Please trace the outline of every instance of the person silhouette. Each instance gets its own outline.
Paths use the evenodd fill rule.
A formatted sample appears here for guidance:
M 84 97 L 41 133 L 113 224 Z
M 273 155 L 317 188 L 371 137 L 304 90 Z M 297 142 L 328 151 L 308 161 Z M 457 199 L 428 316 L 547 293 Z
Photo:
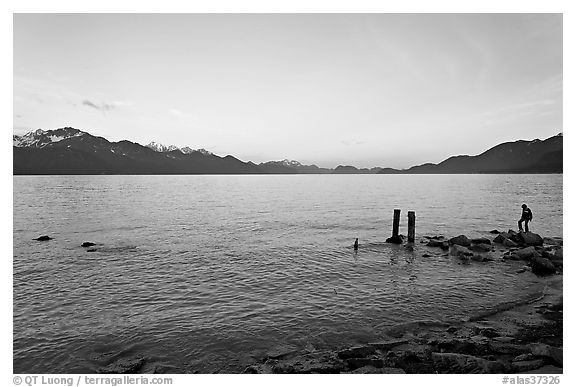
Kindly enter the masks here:
M 518 227 L 520 232 L 523 232 L 522 223 L 524 223 L 525 232 L 529 232 L 528 224 L 532 219 L 532 213 L 530 209 L 531 208 L 528 208 L 526 204 L 522 204 L 522 213 L 521 218 L 518 222 Z
M 358 249 L 358 239 L 357 237 L 354 243 L 354 250 L 357 251 Z

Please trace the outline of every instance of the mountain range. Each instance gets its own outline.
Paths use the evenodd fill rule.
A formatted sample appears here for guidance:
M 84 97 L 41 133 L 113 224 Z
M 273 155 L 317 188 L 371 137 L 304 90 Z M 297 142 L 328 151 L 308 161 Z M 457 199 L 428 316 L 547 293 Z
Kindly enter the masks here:
M 353 166 L 339 166 L 333 169 L 319 167 L 315 165 L 303 165 L 296 161 L 287 160 L 266 162 L 258 164 L 242 161 L 230 155 L 222 157 L 203 149 L 194 149 L 187 147 L 166 146 L 153 142 L 145 146 L 125 140 L 117 142 L 111 142 L 102 137 L 98 137 L 74 128 L 67 127 L 54 130 L 37 130 L 21 136 L 13 135 L 13 175 L 115 174 L 315 174 L 462 174 L 485 173 L 563 173 L 563 137 L 561 133 L 545 140 L 519 141 L 502 143 L 476 156 L 461 155 L 451 157 L 437 164 L 428 163 L 405 169 L 382 168 L 360 169 Z

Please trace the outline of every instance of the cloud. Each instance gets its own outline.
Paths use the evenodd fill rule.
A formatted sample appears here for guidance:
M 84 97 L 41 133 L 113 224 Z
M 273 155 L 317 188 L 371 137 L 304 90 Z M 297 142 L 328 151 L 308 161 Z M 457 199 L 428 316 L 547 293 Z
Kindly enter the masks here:
M 97 104 L 87 99 L 85 99 L 81 104 L 95 109 L 101 111 L 108 111 L 113 109 L 117 107 L 115 104 L 110 104 L 103 102 L 101 104 Z

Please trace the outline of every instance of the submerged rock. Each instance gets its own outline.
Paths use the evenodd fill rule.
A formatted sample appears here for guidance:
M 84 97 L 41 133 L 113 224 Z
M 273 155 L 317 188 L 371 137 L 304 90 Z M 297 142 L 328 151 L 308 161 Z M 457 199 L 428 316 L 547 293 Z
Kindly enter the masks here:
M 95 245 L 95 243 L 91 242 L 85 242 L 80 246 L 85 247 L 90 247 Z
M 460 258 L 468 258 L 474 255 L 468 248 L 455 244 L 457 245 L 452 245 L 450 248 L 450 255 L 456 256 Z
M 461 235 L 454 237 L 449 240 L 450 245 L 470 246 L 471 242 L 469 238 L 464 235 Z
M 125 360 L 118 360 L 111 364 L 105 367 L 98 369 L 96 373 L 113 374 L 125 374 L 129 373 L 131 374 L 135 373 L 141 369 L 145 362 L 145 358 L 135 358 L 137 359 Z
M 447 241 L 435 240 L 430 240 L 427 244 L 426 246 L 431 247 L 439 247 L 443 249 L 443 250 L 447 250 L 449 248 L 449 244 Z
M 46 235 L 42 235 L 44 236 L 41 236 L 37 238 L 35 238 L 35 240 L 40 241 L 47 241 L 52 239 L 54 239 Z

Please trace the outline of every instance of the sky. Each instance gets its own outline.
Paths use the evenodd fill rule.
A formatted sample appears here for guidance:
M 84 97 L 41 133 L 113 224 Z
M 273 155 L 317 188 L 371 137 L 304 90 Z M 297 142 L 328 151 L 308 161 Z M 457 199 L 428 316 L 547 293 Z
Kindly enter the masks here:
M 13 134 L 22 134 L 40 128 L 46 130 L 69 126 L 115 141 L 127 139 L 145 145 L 152 141 L 181 147 L 204 148 L 222 156 L 230 154 L 242 160 L 256 162 L 289 159 L 330 168 L 340 165 L 405 168 L 427 162 L 437 163 L 454 154 L 478 154 L 501 142 L 549 137 L 562 132 L 562 14 L 14 14 L 13 99 Z

